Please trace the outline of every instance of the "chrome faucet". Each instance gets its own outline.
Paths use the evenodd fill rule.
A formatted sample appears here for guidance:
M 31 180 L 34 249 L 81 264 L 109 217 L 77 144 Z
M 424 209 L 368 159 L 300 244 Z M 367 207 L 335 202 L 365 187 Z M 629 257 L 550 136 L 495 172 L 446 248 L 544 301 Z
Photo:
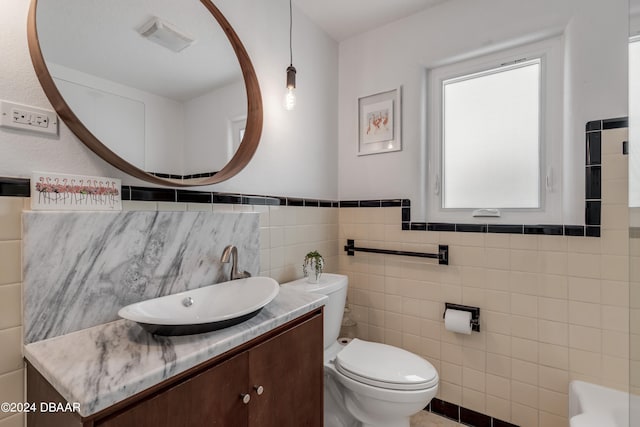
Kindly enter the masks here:
M 239 279 L 251 277 L 250 273 L 246 271 L 238 272 L 238 255 L 237 248 L 233 245 L 228 245 L 224 250 L 221 257 L 221 263 L 229 263 L 231 257 L 233 258 L 232 263 L 232 268 L 230 274 L 230 280 L 234 280 Z

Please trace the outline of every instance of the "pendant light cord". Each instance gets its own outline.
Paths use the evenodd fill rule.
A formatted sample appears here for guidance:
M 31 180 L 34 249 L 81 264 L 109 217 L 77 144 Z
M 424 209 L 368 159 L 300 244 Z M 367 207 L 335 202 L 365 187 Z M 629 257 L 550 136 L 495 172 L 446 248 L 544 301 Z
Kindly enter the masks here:
M 289 0 L 290 12 L 290 26 L 289 30 L 290 42 L 290 65 L 292 66 L 293 61 L 292 60 L 293 53 L 292 48 L 292 0 Z

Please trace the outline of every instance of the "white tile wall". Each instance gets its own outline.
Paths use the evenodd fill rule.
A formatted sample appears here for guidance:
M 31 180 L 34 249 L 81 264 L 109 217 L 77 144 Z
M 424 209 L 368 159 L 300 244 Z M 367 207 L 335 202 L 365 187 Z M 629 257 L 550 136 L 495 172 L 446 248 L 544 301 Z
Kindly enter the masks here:
M 305 252 L 317 249 L 325 256 L 328 271 L 340 271 L 350 276 L 349 300 L 360 337 L 407 348 L 429 359 L 441 374 L 439 398 L 524 426 L 567 426 L 567 383 L 572 379 L 582 379 L 626 390 L 629 384 L 629 323 L 640 325 L 640 291 L 633 292 L 629 311 L 628 209 L 626 205 L 626 158 L 620 155 L 617 144 L 625 135 L 623 130 L 603 131 L 603 229 L 601 238 L 403 231 L 400 227 L 400 208 L 367 208 L 347 209 L 238 205 L 210 205 L 143 202 L 123 202 L 125 210 L 253 210 L 261 212 L 261 273 L 285 282 L 302 276 L 301 265 Z M 20 337 L 21 249 L 20 214 L 28 199 L 5 197 L 0 198 L 0 347 L 0 401 L 22 401 L 24 392 Z M 358 245 L 417 251 L 433 251 L 438 243 L 450 244 L 451 265 L 435 266 L 432 261 L 362 253 L 347 258 L 341 250 L 347 238 L 358 239 Z M 482 333 L 463 337 L 444 330 L 441 317 L 445 301 L 482 306 Z M 634 327 L 631 343 L 631 389 L 640 390 L 640 327 Z M 631 238 L 632 289 L 640 289 L 640 242 Z M 23 426 L 24 417 L 0 413 L 0 427 Z
M 364 208 L 340 209 L 339 239 L 355 238 L 360 246 L 399 248 L 430 252 L 438 243 L 450 245 L 450 266 L 437 266 L 430 260 L 356 253 L 353 258 L 340 254 L 340 271 L 350 276 L 349 300 L 360 337 L 392 344 L 417 352 L 433 363 L 441 375 L 439 398 L 526 427 L 567 426 L 568 384 L 571 379 L 581 379 L 625 390 L 629 388 L 629 282 L 629 249 L 627 196 L 626 192 L 627 158 L 621 154 L 621 141 L 626 139 L 626 130 L 603 131 L 603 175 L 602 238 L 410 231 L 402 231 L 400 225 L 401 208 Z M 445 330 L 441 319 L 445 302 L 481 306 L 481 332 L 464 337 Z M 635 342 L 636 386 L 640 390 L 640 342 Z M 384 281 L 383 290 L 371 285 Z M 640 307 L 640 290 L 634 304 Z M 640 283 L 639 268 L 635 280 Z M 634 315 L 640 319 L 640 309 Z
M 603 345 L 605 349 L 605 354 L 620 357 L 624 350 L 628 350 L 630 357 L 630 388 L 633 393 L 640 394 L 640 230 L 640 208 L 633 208 L 631 211 L 632 220 L 630 225 L 634 228 L 631 234 L 629 249 L 630 253 L 630 287 L 629 302 L 630 308 L 629 312 L 630 320 L 629 324 L 630 328 L 630 337 L 627 348 L 623 347 L 626 335 L 624 332 L 617 331 L 605 337 L 603 341 Z M 618 295 L 623 295 L 624 289 L 615 289 L 613 293 L 603 294 L 603 301 L 605 298 L 608 302 Z
M 21 305 L 21 213 L 27 199 L 12 197 L 0 197 L 0 350 L 0 402 L 24 402 L 24 364 L 22 360 L 22 337 L 21 326 L 22 322 Z M 0 412 L 0 427 L 24 426 L 24 415 Z

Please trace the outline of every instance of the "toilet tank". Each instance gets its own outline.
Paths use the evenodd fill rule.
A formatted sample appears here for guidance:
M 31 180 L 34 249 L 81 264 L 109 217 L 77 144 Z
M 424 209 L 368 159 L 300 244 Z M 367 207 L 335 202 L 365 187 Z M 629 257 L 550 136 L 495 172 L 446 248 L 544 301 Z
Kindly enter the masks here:
M 324 307 L 324 348 L 326 349 L 334 343 L 339 335 L 346 301 L 348 282 L 348 276 L 337 274 L 323 273 L 320 278 L 319 282 L 314 284 L 308 283 L 307 278 L 305 278 L 282 284 L 282 286 L 289 286 L 302 291 L 325 295 L 329 298 Z

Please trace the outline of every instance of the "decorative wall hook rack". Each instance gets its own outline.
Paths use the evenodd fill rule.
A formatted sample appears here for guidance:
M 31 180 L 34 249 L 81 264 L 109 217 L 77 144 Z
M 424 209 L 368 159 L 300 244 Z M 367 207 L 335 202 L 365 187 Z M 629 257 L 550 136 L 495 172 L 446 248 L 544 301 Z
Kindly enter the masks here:
M 348 256 L 354 256 L 356 251 L 363 252 L 395 255 L 416 257 L 437 259 L 440 265 L 448 265 L 448 245 L 439 245 L 438 249 L 438 253 L 429 253 L 393 250 L 380 249 L 356 247 L 354 239 L 348 239 L 344 249 Z

